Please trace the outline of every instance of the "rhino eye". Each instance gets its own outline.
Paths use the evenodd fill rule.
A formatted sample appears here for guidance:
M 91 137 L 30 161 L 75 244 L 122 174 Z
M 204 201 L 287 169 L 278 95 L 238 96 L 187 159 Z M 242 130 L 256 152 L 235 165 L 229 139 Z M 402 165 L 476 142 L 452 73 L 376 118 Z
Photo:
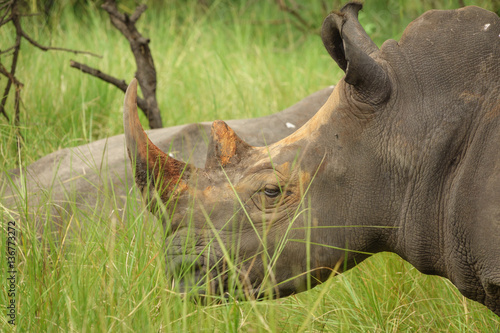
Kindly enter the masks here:
M 264 189 L 264 194 L 269 197 L 272 198 L 274 198 L 281 194 L 281 189 L 277 186 L 270 185 L 266 185 L 266 186 Z

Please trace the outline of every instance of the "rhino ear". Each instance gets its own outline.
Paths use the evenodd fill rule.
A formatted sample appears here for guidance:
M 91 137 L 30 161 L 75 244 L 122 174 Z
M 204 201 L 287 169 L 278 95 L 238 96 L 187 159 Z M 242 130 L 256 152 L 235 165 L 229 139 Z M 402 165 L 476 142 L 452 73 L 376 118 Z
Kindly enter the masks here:
M 181 161 L 176 160 L 162 151 L 151 142 L 144 131 L 139 120 L 137 110 L 137 81 L 134 77 L 127 90 L 125 96 L 123 116 L 125 137 L 128 155 L 132 163 L 135 164 L 135 180 L 138 187 L 144 195 L 148 194 L 150 189 L 147 185 L 151 185 L 155 187 L 163 201 L 167 202 L 171 193 L 180 183 L 181 179 L 186 179 L 190 171 L 193 171 L 193 167 Z M 153 200 L 150 196 L 147 200 Z
M 379 51 L 378 47 L 370 38 L 362 27 L 358 20 L 358 12 L 362 8 L 362 4 L 355 2 L 346 4 L 339 12 L 332 12 L 324 21 L 321 36 L 326 49 L 339 66 L 346 74 L 344 80 L 355 88 L 358 99 L 369 104 L 380 104 L 387 100 L 391 92 L 391 85 L 387 74 L 383 68 L 377 63 L 373 57 L 377 55 Z
M 243 141 L 224 121 L 219 120 L 213 122 L 211 132 L 211 141 L 208 148 L 205 168 L 213 168 L 222 166 L 224 167 L 230 164 L 237 164 L 252 146 Z

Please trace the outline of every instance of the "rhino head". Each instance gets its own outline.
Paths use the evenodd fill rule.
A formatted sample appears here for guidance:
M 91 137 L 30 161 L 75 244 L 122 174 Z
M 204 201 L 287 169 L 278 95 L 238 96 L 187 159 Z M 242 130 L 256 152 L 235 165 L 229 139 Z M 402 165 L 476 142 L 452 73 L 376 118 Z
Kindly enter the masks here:
M 376 225 L 381 216 L 363 216 L 363 209 L 353 218 L 353 210 L 364 205 L 377 205 L 376 194 L 368 201 L 356 194 L 353 182 L 363 179 L 363 188 L 380 188 L 380 184 L 372 184 L 378 166 L 373 164 L 373 152 L 355 139 L 374 110 L 383 107 L 391 92 L 391 83 L 384 67 L 375 60 L 378 50 L 357 21 L 357 12 L 361 5 L 346 6 L 340 15 L 333 14 L 324 22 L 323 37 L 326 47 L 347 75 L 315 117 L 289 137 L 265 147 L 253 147 L 246 143 L 223 121 L 213 122 L 205 168 L 201 169 L 174 159 L 158 149 L 148 139 L 137 118 L 136 103 L 137 82 L 132 82 L 125 97 L 124 122 L 128 151 L 135 164 L 136 181 L 151 209 L 163 221 L 166 234 L 167 266 L 170 274 L 183 275 L 188 267 L 196 277 L 192 284 L 208 278 L 210 291 L 225 291 L 233 273 L 248 296 L 258 297 L 266 291 L 278 296 L 285 296 L 311 287 L 325 280 L 333 273 L 350 266 L 367 256 L 363 253 L 344 251 L 358 246 L 349 242 L 346 234 L 352 228 L 324 229 L 329 226 L 361 225 L 365 224 Z M 371 231 L 365 239 L 358 238 L 355 242 L 376 243 L 381 236 Z M 186 279 L 178 278 L 179 283 L 186 284 Z M 347 36 L 341 38 L 341 28 Z M 264 291 L 262 286 L 272 286 Z
M 325 161 L 333 151 L 312 143 L 329 133 L 326 118 L 318 118 L 290 136 L 274 144 L 263 147 L 255 147 L 245 143 L 224 121 L 214 121 L 204 169 L 175 159 L 158 149 L 147 137 L 138 120 L 136 102 L 137 83 L 135 79 L 128 88 L 125 99 L 124 122 L 128 152 L 134 166 L 136 183 L 150 209 L 164 224 L 167 272 L 184 291 L 196 287 L 199 294 L 213 294 L 238 289 L 244 298 L 260 298 L 266 293 L 279 297 L 307 289 L 328 278 L 344 255 L 333 255 L 335 248 L 305 244 L 309 237 L 320 243 L 332 243 L 328 238 L 320 239 L 324 233 L 320 228 L 320 219 L 325 205 L 309 207 L 310 202 L 323 201 L 329 190 L 321 181 L 315 182 L 316 177 L 322 178 L 329 167 L 348 169 Z M 303 255 L 310 251 L 311 255 L 307 258 Z M 335 97 L 326 104 L 334 103 Z
M 499 311 L 500 289 L 494 275 L 485 277 L 478 268 L 473 275 L 459 270 L 468 266 L 463 263 L 479 253 L 489 252 L 479 246 L 470 250 L 471 240 L 461 224 L 464 217 L 473 219 L 473 200 L 466 196 L 467 178 L 450 178 L 449 173 L 481 169 L 476 157 L 464 158 L 473 151 L 467 149 L 470 126 L 487 113 L 489 103 L 498 97 L 498 56 L 492 45 L 499 32 L 498 16 L 477 7 L 454 11 L 435 11 L 425 14 L 408 27 L 400 42 L 388 41 L 379 49 L 366 33 L 358 21 L 359 3 L 350 3 L 329 15 L 323 23 L 322 38 L 327 51 L 345 73 L 325 104 L 309 121 L 290 136 L 264 147 L 254 147 L 246 143 L 222 121 L 214 121 L 205 167 L 201 169 L 174 159 L 154 146 L 143 131 L 137 118 L 136 99 L 137 82 L 131 83 L 125 97 L 124 122 L 128 152 L 134 166 L 136 182 L 151 210 L 164 222 L 167 272 L 185 290 L 197 287 L 200 294 L 217 294 L 238 286 L 242 297 L 260 297 L 266 294 L 280 297 L 305 290 L 381 251 L 393 251 L 425 273 L 449 277 L 463 293 Z M 473 180 L 488 183 L 491 189 L 500 184 L 500 176 L 493 180 L 491 171 L 485 170 Z M 475 259 L 489 263 L 500 258 L 500 250 L 496 246 L 489 259 Z M 488 126 L 499 126 L 500 116 L 490 112 Z M 488 152 L 492 156 L 499 156 L 494 147 Z M 456 63 L 470 66 L 465 71 Z M 472 41 L 468 35 L 477 32 Z

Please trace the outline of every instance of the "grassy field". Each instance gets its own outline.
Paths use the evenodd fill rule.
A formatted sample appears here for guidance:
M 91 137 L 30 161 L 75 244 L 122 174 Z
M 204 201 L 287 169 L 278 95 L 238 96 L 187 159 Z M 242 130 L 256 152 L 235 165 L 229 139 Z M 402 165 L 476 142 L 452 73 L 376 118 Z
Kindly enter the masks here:
M 43 240 L 45 246 L 36 246 L 33 234 L 17 250 L 17 331 L 22 332 L 94 332 L 176 331 L 257 332 L 335 331 L 342 332 L 497 332 L 500 326 L 500 319 L 482 306 L 466 299 L 446 280 L 421 274 L 394 254 L 378 254 L 346 273 L 310 291 L 283 299 L 258 302 L 240 302 L 229 299 L 221 304 L 204 306 L 184 301 L 181 296 L 170 291 L 164 273 L 161 238 L 150 236 L 161 234 L 161 225 L 144 215 L 138 215 L 132 225 L 122 225 L 117 220 L 95 219 L 84 237 L 72 239 L 63 246 L 48 239 Z M 279 111 L 313 92 L 337 82 L 343 74 L 326 52 L 319 37 L 313 33 L 304 33 L 295 27 L 290 16 L 280 11 L 273 1 L 209 1 L 212 5 L 205 11 L 192 1 L 151 1 L 138 27 L 150 39 L 158 75 L 158 97 L 165 126 L 210 120 L 258 117 Z M 135 65 L 126 40 L 114 29 L 98 7 L 90 4 L 73 12 L 70 6 L 55 9 L 50 24 L 46 25 L 41 18 L 24 18 L 28 32 L 42 44 L 90 51 L 103 55 L 102 59 L 59 52 L 40 52 L 24 42 L 16 76 L 23 82 L 21 130 L 25 140 L 21 154 L 17 152 L 13 125 L 0 119 L 0 165 L 3 170 L 29 164 L 60 148 L 76 146 L 123 132 L 122 121 L 123 94 L 115 88 L 69 67 L 70 58 L 129 81 L 134 76 Z M 431 0 L 427 1 L 367 0 L 359 19 L 378 45 L 388 38 L 398 39 L 408 23 L 426 10 L 433 8 L 458 8 L 459 1 Z M 5 282 L 0 283 L 0 331 L 12 332 L 16 329 L 8 324 L 4 306 L 9 302 Z M 319 1 L 302 9 L 305 17 L 319 28 L 324 14 Z M 1 49 L 5 49 L 15 42 L 12 31 L 3 27 L 0 31 Z M 497 11 L 493 1 L 463 1 Z M 0 259 L 0 281 L 6 281 L 8 274 L 4 269 L 7 265 L 3 255 Z M 4 230 L 0 242 L 2 251 L 7 247 Z M 128 214 L 137 214 L 140 208 L 130 206 Z M 128 10 L 134 6 L 126 3 L 121 9 Z M 10 58 L 2 56 L 2 63 L 8 64 Z M 335 7 L 340 7 L 340 1 L 333 1 Z

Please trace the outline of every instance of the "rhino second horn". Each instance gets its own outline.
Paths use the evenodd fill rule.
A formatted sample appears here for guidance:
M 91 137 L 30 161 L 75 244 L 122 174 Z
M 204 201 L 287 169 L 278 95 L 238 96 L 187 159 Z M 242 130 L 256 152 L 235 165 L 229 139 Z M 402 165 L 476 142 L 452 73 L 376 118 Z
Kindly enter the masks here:
M 213 122 L 211 130 L 211 141 L 208 148 L 205 167 L 206 169 L 223 166 L 224 167 L 229 164 L 236 165 L 241 159 L 252 147 L 252 146 L 243 141 L 223 120 L 218 120 Z
M 194 169 L 194 167 L 173 158 L 162 151 L 150 141 L 143 129 L 138 117 L 137 106 L 137 80 L 134 78 L 128 87 L 125 96 L 123 114 L 125 137 L 128 154 L 132 164 L 135 165 L 135 180 L 137 185 L 143 194 L 145 189 L 150 185 L 154 186 L 159 193 L 162 200 L 167 202 L 171 193 L 181 180 L 187 178 L 189 173 Z

